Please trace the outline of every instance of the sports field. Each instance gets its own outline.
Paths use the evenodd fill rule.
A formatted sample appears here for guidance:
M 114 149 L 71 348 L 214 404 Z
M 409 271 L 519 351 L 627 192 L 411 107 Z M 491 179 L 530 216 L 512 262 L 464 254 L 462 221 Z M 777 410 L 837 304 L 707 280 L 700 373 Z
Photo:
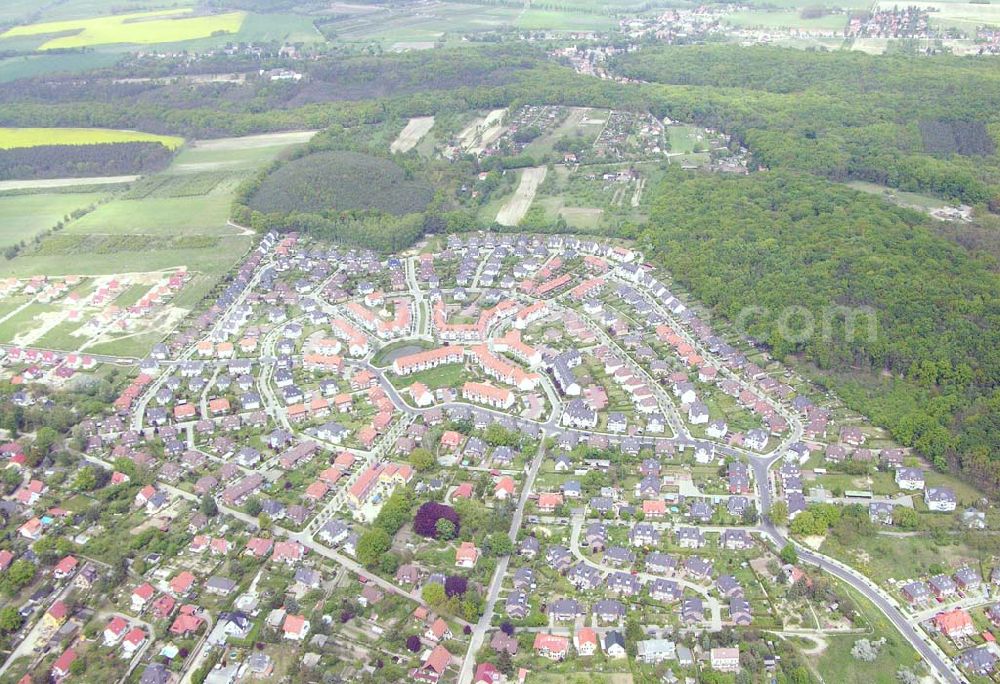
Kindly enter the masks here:
M 0 128 L 0 149 L 7 149 L 33 147 L 44 145 L 76 145 L 129 142 L 158 142 L 171 149 L 175 149 L 185 142 L 183 138 L 146 133 L 137 131 L 90 128 Z
M 215 35 L 238 33 L 246 17 L 246 12 L 232 12 L 208 15 L 193 15 L 189 8 L 163 11 L 125 14 L 115 16 L 47 22 L 15 27 L 0 35 L 0 46 L 4 39 L 20 38 L 32 36 L 54 36 L 37 47 L 42 50 L 116 44 L 145 44 L 166 43 L 205 38 Z

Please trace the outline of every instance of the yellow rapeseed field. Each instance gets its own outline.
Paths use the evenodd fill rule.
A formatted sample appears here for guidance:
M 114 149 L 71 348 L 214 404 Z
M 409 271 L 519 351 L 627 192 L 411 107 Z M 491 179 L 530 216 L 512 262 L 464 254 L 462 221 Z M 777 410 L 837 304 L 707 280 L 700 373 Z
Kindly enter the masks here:
M 45 145 L 73 145 L 143 141 L 158 142 L 171 149 L 175 149 L 185 141 L 179 137 L 151 134 L 138 131 L 91 128 L 0 128 L 0 149 L 24 148 Z
M 236 33 L 241 27 L 246 16 L 246 12 L 229 12 L 220 14 L 189 16 L 191 9 L 126 14 L 106 17 L 40 23 L 15 27 L 0 35 L 0 39 L 72 32 L 74 34 L 54 37 L 41 45 L 39 49 L 71 48 L 109 44 L 149 44 L 174 42 L 208 37 L 216 33 Z

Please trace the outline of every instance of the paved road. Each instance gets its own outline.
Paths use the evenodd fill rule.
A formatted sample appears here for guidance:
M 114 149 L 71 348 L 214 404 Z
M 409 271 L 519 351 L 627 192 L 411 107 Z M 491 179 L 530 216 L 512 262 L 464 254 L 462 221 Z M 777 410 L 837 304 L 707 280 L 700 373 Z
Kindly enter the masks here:
M 769 469 L 780 457 L 772 456 L 768 458 L 756 458 L 751 460 L 759 493 L 762 521 L 759 530 L 769 537 L 779 549 L 790 543 L 794 544 L 800 560 L 834 576 L 849 585 L 868 599 L 887 617 L 920 655 L 938 681 L 956 684 L 968 681 L 938 647 L 930 642 L 902 613 L 893 599 L 872 581 L 850 567 L 801 545 L 790 539 L 778 528 L 769 521 L 766 515 L 773 500 L 768 473 Z
M 476 654 L 484 643 L 486 634 L 491 624 L 492 617 L 501 586 L 509 564 L 509 555 L 499 559 L 488 589 L 486 605 L 482 616 L 473 629 L 469 646 L 463 660 L 458 680 L 459 684 L 469 684 L 472 680 Z M 518 503 L 512 517 L 508 535 L 512 542 L 516 542 L 517 535 L 521 525 L 524 510 L 533 487 L 535 478 L 545 457 L 545 440 L 543 435 L 539 448 L 527 472 Z
M 722 630 L 721 607 L 718 600 L 710 595 L 708 587 L 691 582 L 679 577 L 670 577 L 671 581 L 702 596 L 711 614 L 709 625 L 710 631 L 718 631 Z M 570 545 L 571 552 L 578 560 L 603 572 L 608 574 L 616 572 L 621 569 L 602 564 L 584 556 L 579 548 L 579 539 L 582 527 L 586 519 L 582 516 L 574 516 L 572 523 Z M 654 581 L 660 576 L 642 571 L 634 573 L 642 582 L 646 583 Z

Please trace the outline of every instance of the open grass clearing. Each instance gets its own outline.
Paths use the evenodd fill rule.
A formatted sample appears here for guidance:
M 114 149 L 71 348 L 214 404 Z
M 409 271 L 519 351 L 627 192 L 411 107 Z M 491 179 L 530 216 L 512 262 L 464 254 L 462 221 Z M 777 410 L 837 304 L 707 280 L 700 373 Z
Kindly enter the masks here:
M 69 225 L 64 232 L 71 234 L 114 235 L 121 234 L 145 234 L 159 236 L 194 235 L 203 236 L 216 236 L 231 235 L 238 232 L 227 224 L 231 198 L 226 194 L 210 194 L 202 196 L 169 198 L 149 197 L 141 200 L 117 199 L 102 205 L 94 211 Z
M 457 364 L 446 364 L 430 369 L 422 371 L 405 376 L 387 375 L 393 385 L 399 388 L 406 388 L 417 382 L 424 383 L 431 391 L 447 387 L 460 387 L 462 383 L 470 378 L 463 365 Z
M 934 210 L 950 206 L 940 198 L 922 194 L 898 190 L 874 183 L 862 181 L 847 182 L 848 187 L 870 194 L 877 195 L 897 205 L 929 213 Z
M 895 674 L 901 665 L 921 672 L 917 654 L 882 613 L 872 604 L 851 588 L 847 588 L 866 623 L 858 626 L 870 628 L 870 634 L 860 635 L 856 634 L 848 635 L 829 634 L 825 636 L 827 647 L 817 659 L 808 658 L 813 668 L 821 674 L 823 681 L 847 684 L 896 684 L 899 680 Z M 850 653 L 855 641 L 860 638 L 875 640 L 884 638 L 888 641 L 881 649 L 876 661 L 866 662 L 855 659 Z
M 52 227 L 72 211 L 86 207 L 99 201 L 103 195 L 99 193 L 36 193 L 38 194 L 9 195 L 0 197 L 0 250 L 23 241 L 28 241 Z
M 390 146 L 390 152 L 394 153 L 398 152 L 403 153 L 407 152 L 415 147 L 426 134 L 430 131 L 434 124 L 434 116 L 428 116 L 426 117 L 415 117 L 410 119 L 407 124 Z
M 974 31 L 977 27 L 985 25 L 1000 25 L 1000 4 L 995 3 L 987 4 L 981 4 L 966 2 L 945 2 L 939 1 L 920 2 L 919 7 L 929 10 L 929 21 L 932 26 L 946 28 L 956 28 L 968 31 Z M 881 0 L 875 4 L 878 10 L 892 10 L 895 5 L 885 0 Z
M 19 55 L 0 60 L 0 83 L 58 73 L 63 74 L 79 73 L 95 69 L 113 66 L 120 58 L 116 54 L 103 52 L 75 53 L 44 53 Z
M 505 130 L 502 122 L 507 110 L 503 108 L 493 110 L 483 117 L 476 119 L 460 132 L 458 137 L 460 146 L 466 151 L 477 155 L 487 146 L 498 139 Z
M 289 147 L 306 143 L 315 135 L 316 131 L 293 131 L 242 137 L 195 141 L 181 150 L 165 173 L 175 174 L 184 173 L 197 173 L 209 171 L 244 171 L 256 169 L 278 157 L 280 153 Z
M 545 179 L 547 168 L 542 166 L 523 169 L 519 184 L 514 194 L 500 210 L 497 214 L 496 220 L 500 225 L 509 226 L 515 226 L 523 219 L 531 205 L 538 187 Z
M 46 145 L 80 145 L 127 142 L 158 142 L 171 149 L 175 149 L 185 142 L 181 137 L 160 135 L 136 131 L 93 128 L 0 128 L 0 149 L 27 148 Z
M 176 42 L 239 32 L 246 16 L 246 12 L 231 12 L 207 15 L 193 15 L 191 9 L 180 9 L 38 23 L 15 27 L 0 35 L 0 47 L 5 39 L 35 36 L 50 36 L 37 49 L 45 50 L 116 44 L 150 44 Z
M 142 272 L 186 266 L 190 271 L 211 274 L 218 278 L 235 264 L 248 250 L 252 240 L 244 235 L 218 238 L 210 248 L 196 247 L 181 247 L 138 251 L 95 253 L 70 252 L 33 255 L 22 255 L 13 260 L 0 264 L 0 276 L 28 277 L 42 273 L 52 276 L 65 275 L 100 275 L 127 272 Z
M 519 29 L 538 30 L 567 31 L 595 31 L 611 29 L 617 26 L 617 20 L 607 15 L 575 11 L 563 11 L 536 9 L 526 9 L 518 15 L 514 26 Z
M 848 15 L 841 13 L 824 14 L 818 17 L 803 17 L 801 12 L 793 10 L 744 10 L 727 15 L 723 21 L 738 28 L 793 29 L 800 29 L 834 31 L 842 31 L 848 23 Z
M 45 179 L 35 179 L 0 181 L 0 193 L 16 190 L 26 190 L 73 187 L 87 187 L 103 185 L 117 185 L 131 183 L 140 177 L 136 175 L 125 175 L 123 176 L 113 176 Z
M 49 21 L 74 19 L 83 19 L 109 13 L 109 5 L 108 0 L 59 0 L 59 3 L 45 3 L 45 16 Z M 6 24 L 29 23 L 36 20 L 41 3 L 36 0 L 5 0 L 0 5 L 0 21 Z M 162 9 L 165 3 L 160 0 L 122 0 L 114 4 L 120 11 L 127 10 L 131 12 L 149 11 Z M 198 0 L 172 0 L 169 4 L 173 7 L 193 7 Z

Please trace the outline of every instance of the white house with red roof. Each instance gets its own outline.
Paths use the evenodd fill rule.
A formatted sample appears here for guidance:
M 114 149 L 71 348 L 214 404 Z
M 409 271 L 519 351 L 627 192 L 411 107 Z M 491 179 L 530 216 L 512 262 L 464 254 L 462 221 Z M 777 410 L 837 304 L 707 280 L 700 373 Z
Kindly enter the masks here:
M 310 627 L 310 622 L 304 616 L 288 614 L 285 618 L 283 625 L 284 638 L 296 641 L 303 641 L 309 633 Z
M 122 616 L 114 616 L 105 628 L 103 635 L 105 645 L 110 646 L 117 644 L 125 635 L 129 628 L 129 623 Z

